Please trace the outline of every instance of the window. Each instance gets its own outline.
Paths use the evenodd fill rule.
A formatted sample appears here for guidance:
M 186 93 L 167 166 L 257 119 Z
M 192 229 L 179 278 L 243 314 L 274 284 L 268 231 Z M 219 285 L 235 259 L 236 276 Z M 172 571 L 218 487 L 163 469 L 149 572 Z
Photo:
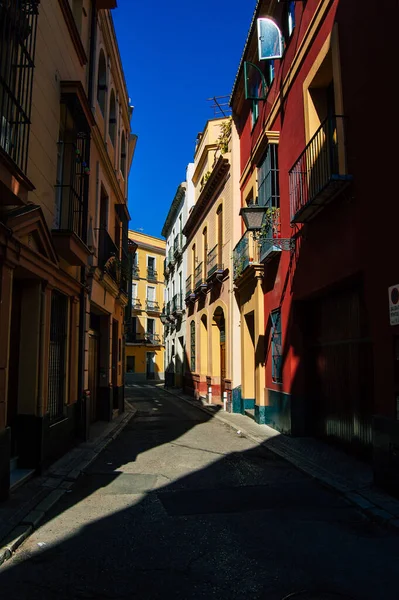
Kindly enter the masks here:
M 123 132 L 122 134 L 121 149 L 120 166 L 120 170 L 124 178 L 126 179 L 126 144 L 125 135 Z
M 50 333 L 48 383 L 48 410 L 52 421 L 62 418 L 64 414 L 66 370 L 66 353 L 68 310 L 68 297 L 56 291 L 53 290 L 51 300 L 51 310 Z
M 132 304 L 135 305 L 137 300 L 137 285 L 136 283 L 132 283 Z
M 26 173 L 27 165 L 32 93 L 32 87 L 38 6 L 38 0 L 24 2 L 14 1 L 0 2 L 0 148 L 8 155 L 21 171 Z
M 86 236 L 88 191 L 89 169 L 89 134 L 84 132 L 75 121 L 69 108 L 66 104 L 61 104 L 60 113 L 60 119 L 59 140 L 57 146 L 57 170 L 55 186 L 55 193 L 56 197 L 53 229 L 73 232 L 84 241 Z
M 287 25 L 288 37 L 290 37 L 295 27 L 295 2 L 296 1 L 292 0 L 288 2 L 287 9 Z
M 205 227 L 203 231 L 203 264 L 204 270 L 206 270 L 207 260 L 208 248 L 208 244 L 207 227 Z
M 107 87 L 106 62 L 104 53 L 101 49 L 100 53 L 98 66 L 97 87 L 97 100 L 101 110 L 103 117 L 105 115 L 106 97 Z
M 147 288 L 147 295 L 146 299 L 147 309 L 152 309 L 156 308 L 155 291 L 155 287 L 149 286 Z
M 135 373 L 135 356 L 127 356 L 127 366 L 126 364 L 127 373 Z
M 281 321 L 281 313 L 280 308 L 271 312 L 271 342 L 272 364 L 272 378 L 273 382 L 278 383 L 282 383 L 282 369 L 281 346 L 282 342 Z
M 109 136 L 114 147 L 116 143 L 116 127 L 117 123 L 116 112 L 116 106 L 115 93 L 113 89 L 111 91 L 109 111 Z
M 279 237 L 280 231 L 280 207 L 279 184 L 278 155 L 278 144 L 269 144 L 263 161 L 258 169 L 258 203 L 267 208 L 266 213 L 266 221 L 270 226 L 270 231 L 266 232 L 266 237 Z
M 147 327 L 146 331 L 148 336 L 153 336 L 155 332 L 155 320 L 152 318 L 147 318 Z
M 191 372 L 195 372 L 195 363 L 196 355 L 195 357 L 196 352 L 195 343 L 196 345 L 195 336 L 195 322 L 191 320 L 190 329 L 190 368 Z
M 155 257 L 147 256 L 147 279 L 151 280 L 155 281 L 157 278 L 156 263 L 156 261 Z

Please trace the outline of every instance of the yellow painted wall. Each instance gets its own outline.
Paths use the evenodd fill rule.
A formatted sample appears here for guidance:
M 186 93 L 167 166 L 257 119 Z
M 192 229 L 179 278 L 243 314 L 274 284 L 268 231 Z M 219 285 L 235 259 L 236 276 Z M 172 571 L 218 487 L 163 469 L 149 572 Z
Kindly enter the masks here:
M 146 352 L 155 352 L 155 379 L 164 379 L 164 362 L 163 325 L 160 319 L 160 314 L 163 308 L 164 298 L 164 264 L 166 244 L 165 240 L 134 231 L 129 231 L 129 238 L 135 242 L 138 246 L 136 251 L 138 271 L 138 278 L 133 278 L 133 282 L 136 286 L 136 297 L 141 303 L 141 310 L 132 310 L 132 317 L 136 317 L 137 327 L 137 334 L 142 335 L 147 331 L 147 319 L 154 319 L 154 331 L 159 337 L 159 342 L 152 344 L 126 343 L 126 382 L 146 380 Z M 146 306 L 147 290 L 150 286 L 155 288 L 154 300 L 158 303 L 158 312 L 147 310 Z M 147 257 L 153 257 L 155 261 L 154 268 L 157 274 L 156 281 L 149 280 L 147 272 Z M 135 356 L 135 373 L 129 373 L 127 369 L 127 356 Z

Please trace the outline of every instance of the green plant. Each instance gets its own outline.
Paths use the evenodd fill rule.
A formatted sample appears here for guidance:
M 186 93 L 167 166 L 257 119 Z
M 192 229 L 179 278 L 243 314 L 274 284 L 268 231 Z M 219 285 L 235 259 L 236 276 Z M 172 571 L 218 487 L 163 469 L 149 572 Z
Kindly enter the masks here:
M 260 233 L 260 237 L 263 238 L 279 237 L 280 227 L 280 207 L 268 207 L 266 210 L 264 219 Z
M 223 155 L 228 151 L 228 147 L 231 136 L 232 125 L 232 121 L 231 117 L 227 120 L 220 124 L 220 128 L 221 130 L 217 141 L 218 143 L 218 147 Z

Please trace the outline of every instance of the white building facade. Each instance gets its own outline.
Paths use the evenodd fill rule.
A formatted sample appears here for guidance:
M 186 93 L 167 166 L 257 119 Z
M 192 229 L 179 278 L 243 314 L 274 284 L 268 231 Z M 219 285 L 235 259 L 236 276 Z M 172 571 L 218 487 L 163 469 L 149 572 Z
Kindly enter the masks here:
M 164 323 L 165 357 L 165 385 L 177 387 L 183 387 L 184 375 L 186 368 L 186 309 L 184 299 L 187 268 L 187 254 L 185 250 L 185 237 L 181 234 L 191 209 L 194 204 L 194 188 L 192 182 L 193 166 L 191 162 L 186 168 L 186 181 L 180 184 L 177 189 L 165 221 L 162 231 L 162 236 L 166 238 L 166 254 L 164 270 L 165 284 L 165 303 L 162 316 Z

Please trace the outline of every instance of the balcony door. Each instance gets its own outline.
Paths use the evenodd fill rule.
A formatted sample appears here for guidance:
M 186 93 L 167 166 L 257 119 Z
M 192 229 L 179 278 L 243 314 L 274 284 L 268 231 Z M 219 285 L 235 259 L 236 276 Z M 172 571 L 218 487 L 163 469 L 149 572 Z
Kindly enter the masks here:
M 146 375 L 147 379 L 151 380 L 155 379 L 155 352 L 147 352 L 146 355 Z

